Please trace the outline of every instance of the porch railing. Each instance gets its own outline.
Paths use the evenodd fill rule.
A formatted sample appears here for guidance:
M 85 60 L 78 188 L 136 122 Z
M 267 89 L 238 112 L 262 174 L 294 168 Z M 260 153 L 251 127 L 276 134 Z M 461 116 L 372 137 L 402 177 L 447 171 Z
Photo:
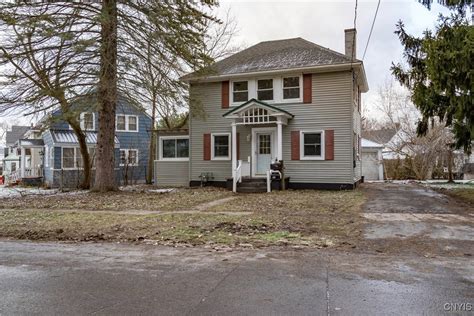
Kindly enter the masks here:
M 16 182 L 21 179 L 21 169 L 17 169 L 19 170 L 14 171 L 9 174 L 5 176 L 5 184 L 8 185 Z
M 42 177 L 43 175 L 43 169 L 41 168 L 25 168 L 24 178 L 25 177 Z
M 233 187 L 233 192 L 237 192 L 237 183 L 241 183 L 242 181 L 242 160 L 238 160 L 236 169 L 234 170 Z

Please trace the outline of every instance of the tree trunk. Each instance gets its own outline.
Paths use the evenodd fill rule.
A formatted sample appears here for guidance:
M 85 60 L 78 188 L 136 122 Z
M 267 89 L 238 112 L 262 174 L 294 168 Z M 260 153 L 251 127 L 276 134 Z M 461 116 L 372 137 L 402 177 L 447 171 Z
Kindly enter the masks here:
M 94 190 L 102 192 L 116 190 L 117 186 L 115 176 L 114 149 L 115 127 L 115 120 L 117 97 L 117 4 L 116 0 L 102 0 L 101 28 L 101 58 L 98 99 L 99 103 L 98 112 L 99 125 L 97 141 L 97 148 L 96 175 L 95 179 Z
M 83 174 L 84 178 L 79 186 L 82 189 L 89 189 L 91 184 L 91 162 L 89 153 L 86 141 L 86 137 L 85 132 L 82 131 L 79 124 L 76 119 L 76 121 L 69 120 L 68 122 L 71 126 L 75 134 L 78 139 L 79 146 L 81 154 L 83 166 Z
M 156 148 L 156 136 L 155 131 L 156 109 L 156 97 L 153 97 L 152 108 L 152 114 L 151 116 L 152 120 L 151 133 L 149 149 L 149 156 L 147 170 L 146 181 L 147 185 L 152 183 L 153 176 L 154 164 Z

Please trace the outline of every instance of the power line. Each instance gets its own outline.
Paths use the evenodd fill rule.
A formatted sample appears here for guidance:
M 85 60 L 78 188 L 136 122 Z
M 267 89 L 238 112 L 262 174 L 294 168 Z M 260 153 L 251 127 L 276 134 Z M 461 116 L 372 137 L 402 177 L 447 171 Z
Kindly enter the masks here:
M 375 23 L 379 8 L 381 1 L 382 0 L 378 0 L 378 2 L 376 10 L 373 21 L 371 27 L 369 35 L 364 52 L 362 60 L 364 60 L 367 50 L 371 37 L 372 33 Z

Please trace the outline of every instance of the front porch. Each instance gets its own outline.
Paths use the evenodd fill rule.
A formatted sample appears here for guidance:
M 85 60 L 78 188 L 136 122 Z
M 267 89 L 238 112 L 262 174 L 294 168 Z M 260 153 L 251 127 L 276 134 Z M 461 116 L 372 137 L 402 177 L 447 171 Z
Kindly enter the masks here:
M 259 192 L 263 190 L 262 182 L 265 186 L 265 192 L 280 188 L 279 181 L 272 180 L 271 163 L 283 161 L 283 129 L 294 116 L 288 112 L 258 100 L 253 99 L 227 112 L 223 116 L 231 121 L 231 148 L 232 184 L 231 189 L 235 192 L 239 192 L 238 187 L 249 188 L 253 183 L 255 191 Z
M 19 144 L 20 156 L 18 157 L 19 167 L 11 168 L 7 174 L 5 174 L 5 185 L 13 185 L 21 183 L 28 185 L 37 186 L 42 185 L 43 175 L 43 165 L 44 147 L 44 143 L 42 139 L 20 139 L 18 143 Z

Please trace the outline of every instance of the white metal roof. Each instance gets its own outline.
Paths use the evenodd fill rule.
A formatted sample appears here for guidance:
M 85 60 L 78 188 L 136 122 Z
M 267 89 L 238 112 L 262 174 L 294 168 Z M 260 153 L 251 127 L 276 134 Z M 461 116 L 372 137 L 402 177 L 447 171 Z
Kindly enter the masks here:
M 369 140 L 364 138 L 362 138 L 361 141 L 361 145 L 362 147 L 379 148 L 384 148 L 384 146 L 383 145 Z
M 78 142 L 77 138 L 75 134 L 72 130 L 51 130 L 51 134 L 53 139 L 53 142 L 56 144 L 60 143 L 61 144 L 78 144 Z M 91 144 L 96 144 L 97 142 L 97 133 L 95 132 L 87 131 L 86 134 L 86 143 Z M 120 144 L 120 143 L 117 137 L 115 135 L 114 140 L 114 141 L 116 145 Z

